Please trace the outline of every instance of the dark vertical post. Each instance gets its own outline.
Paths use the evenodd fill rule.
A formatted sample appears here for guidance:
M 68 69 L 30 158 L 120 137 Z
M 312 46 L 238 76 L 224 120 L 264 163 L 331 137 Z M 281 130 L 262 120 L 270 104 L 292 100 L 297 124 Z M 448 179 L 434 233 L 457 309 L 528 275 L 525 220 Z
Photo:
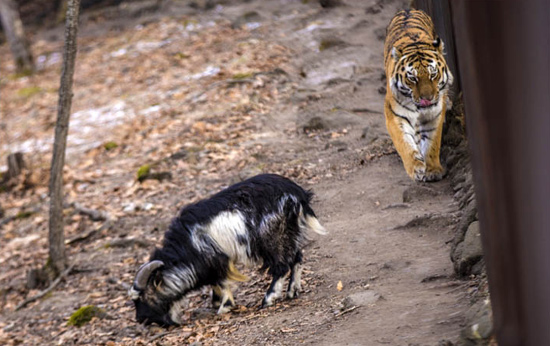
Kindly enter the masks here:
M 452 16 L 465 104 L 468 137 L 472 154 L 472 162 L 485 256 L 497 339 L 500 346 L 531 346 L 550 345 L 550 113 L 550 4 L 547 0 L 501 1 L 485 1 L 452 0 Z
M 446 54 L 445 58 L 448 65 L 455 78 L 455 80 L 451 89 L 453 95 L 457 95 L 461 88 L 460 76 L 459 76 L 457 63 L 455 43 L 454 41 L 452 20 L 451 11 L 449 0 L 415 0 L 414 4 L 416 8 L 424 11 L 431 17 L 437 32 L 445 44 L 445 50 Z

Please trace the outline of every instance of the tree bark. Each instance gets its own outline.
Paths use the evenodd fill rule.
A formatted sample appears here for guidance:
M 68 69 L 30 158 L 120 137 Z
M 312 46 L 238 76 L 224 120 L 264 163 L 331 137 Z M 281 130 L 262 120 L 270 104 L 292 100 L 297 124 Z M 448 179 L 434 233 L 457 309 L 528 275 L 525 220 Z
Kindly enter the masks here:
M 25 162 L 23 153 L 18 152 L 8 155 L 7 162 L 8 166 L 8 170 L 4 178 L 4 181 L 7 181 L 20 175 L 22 171 L 27 167 Z
M 51 169 L 50 188 L 49 250 L 49 267 L 53 270 L 55 277 L 63 272 L 67 266 L 67 260 L 65 252 L 64 236 L 63 207 L 63 170 L 65 158 L 65 151 L 69 126 L 69 122 L 72 98 L 72 90 L 74 70 L 77 47 L 77 37 L 80 0 L 69 0 L 67 10 L 65 36 L 64 58 L 59 91 L 58 113 L 55 132 L 55 136 Z
M 34 69 L 33 60 L 29 45 L 24 32 L 22 21 L 21 21 L 17 6 L 14 0 L 0 0 L 0 17 L 4 32 L 8 41 L 14 58 L 16 63 L 17 71 L 20 73 L 31 73 Z

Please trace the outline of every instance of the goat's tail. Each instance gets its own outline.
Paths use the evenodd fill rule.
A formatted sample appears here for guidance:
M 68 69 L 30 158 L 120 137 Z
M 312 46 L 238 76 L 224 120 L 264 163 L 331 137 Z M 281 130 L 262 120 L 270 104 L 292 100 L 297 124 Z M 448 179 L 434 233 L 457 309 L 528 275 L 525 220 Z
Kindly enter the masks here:
M 323 235 L 329 234 L 326 230 L 320 223 L 315 214 L 309 205 L 304 203 L 300 211 L 300 225 L 304 226 L 308 229 L 318 234 Z

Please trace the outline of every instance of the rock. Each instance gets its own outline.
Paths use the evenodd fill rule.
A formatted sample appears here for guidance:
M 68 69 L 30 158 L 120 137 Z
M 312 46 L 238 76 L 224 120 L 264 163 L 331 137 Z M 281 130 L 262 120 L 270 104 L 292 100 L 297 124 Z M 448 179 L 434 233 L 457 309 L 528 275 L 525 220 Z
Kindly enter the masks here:
M 373 304 L 378 301 L 381 297 L 376 291 L 366 290 L 352 294 L 345 298 L 342 303 L 343 305 L 343 309 L 345 310 L 355 306 L 364 306 L 368 305 Z
M 492 312 L 489 300 L 482 300 L 470 307 L 466 314 L 466 327 L 461 331 L 457 346 L 468 346 L 487 345 L 492 337 L 493 333 Z
M 107 317 L 106 311 L 93 305 L 90 305 L 82 307 L 72 314 L 67 323 L 68 326 L 75 326 L 80 327 L 85 324 L 92 320 L 93 317 L 103 318 Z
M 362 131 L 361 137 L 362 139 L 366 139 L 369 132 L 369 128 L 370 130 L 369 126 L 366 126 Z
M 320 5 L 324 8 L 328 8 L 335 7 L 341 5 L 341 0 L 319 0 Z
M 344 142 L 340 140 L 335 140 L 326 144 L 325 149 L 328 149 L 332 147 L 336 148 L 338 152 L 344 151 L 348 149 L 348 145 Z
M 179 160 L 183 160 L 187 158 L 188 154 L 187 150 L 183 148 L 181 149 L 169 156 L 169 159 L 172 160 L 176 161 Z
M 305 76 L 304 85 L 307 88 L 316 88 L 330 83 L 336 81 L 350 80 L 355 74 L 357 67 L 357 63 L 353 61 L 342 61 L 333 57 L 328 57 L 325 59 L 317 62 L 313 64 L 307 65 L 302 68 L 303 76 Z
M 303 129 L 304 133 L 315 131 L 324 130 L 330 127 L 329 126 L 328 124 L 325 120 L 318 116 L 314 117 L 310 118 L 304 126 L 303 124 Z
M 240 16 L 232 23 L 232 27 L 235 28 L 240 28 L 245 25 L 249 23 L 256 23 L 261 22 L 263 18 L 261 16 L 258 12 L 254 11 L 249 11 Z
M 475 265 L 482 259 L 483 255 L 479 226 L 479 222 L 477 221 L 471 223 L 467 230 L 463 240 L 454 250 L 451 255 L 455 268 L 455 272 L 459 275 L 465 276 L 471 274 L 472 268 Z M 481 269 L 477 268 L 475 269 L 478 271 Z
M 337 37 L 334 37 L 330 36 L 332 37 L 327 37 L 322 39 L 319 44 L 319 48 L 318 46 L 319 51 L 323 51 L 329 49 L 337 47 L 344 47 L 348 45 L 346 42 L 341 39 Z
M 125 205 L 123 209 L 123 212 L 128 213 L 133 213 L 138 209 L 135 203 L 129 203 Z

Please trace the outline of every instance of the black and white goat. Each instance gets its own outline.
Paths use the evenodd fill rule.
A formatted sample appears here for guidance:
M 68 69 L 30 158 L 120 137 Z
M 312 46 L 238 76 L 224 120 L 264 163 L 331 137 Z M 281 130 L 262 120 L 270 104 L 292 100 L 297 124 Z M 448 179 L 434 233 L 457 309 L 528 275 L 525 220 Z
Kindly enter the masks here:
M 320 234 L 326 234 L 310 205 L 313 194 L 284 177 L 270 174 L 256 176 L 227 188 L 207 199 L 185 207 L 172 222 L 164 238 L 163 247 L 154 251 L 149 262 L 139 268 L 129 294 L 135 304 L 137 321 L 162 325 L 180 324 L 180 314 L 184 295 L 188 292 L 210 284 L 213 288 L 212 299 L 214 306 L 219 305 L 218 313 L 226 313 L 234 303 L 230 285 L 230 281 L 244 281 L 248 279 L 235 269 L 235 264 L 260 265 L 272 275 L 272 282 L 262 301 L 262 307 L 272 305 L 274 300 L 282 296 L 284 277 L 291 270 L 287 296 L 292 299 L 299 294 L 302 256 L 302 248 L 305 243 L 307 229 Z

